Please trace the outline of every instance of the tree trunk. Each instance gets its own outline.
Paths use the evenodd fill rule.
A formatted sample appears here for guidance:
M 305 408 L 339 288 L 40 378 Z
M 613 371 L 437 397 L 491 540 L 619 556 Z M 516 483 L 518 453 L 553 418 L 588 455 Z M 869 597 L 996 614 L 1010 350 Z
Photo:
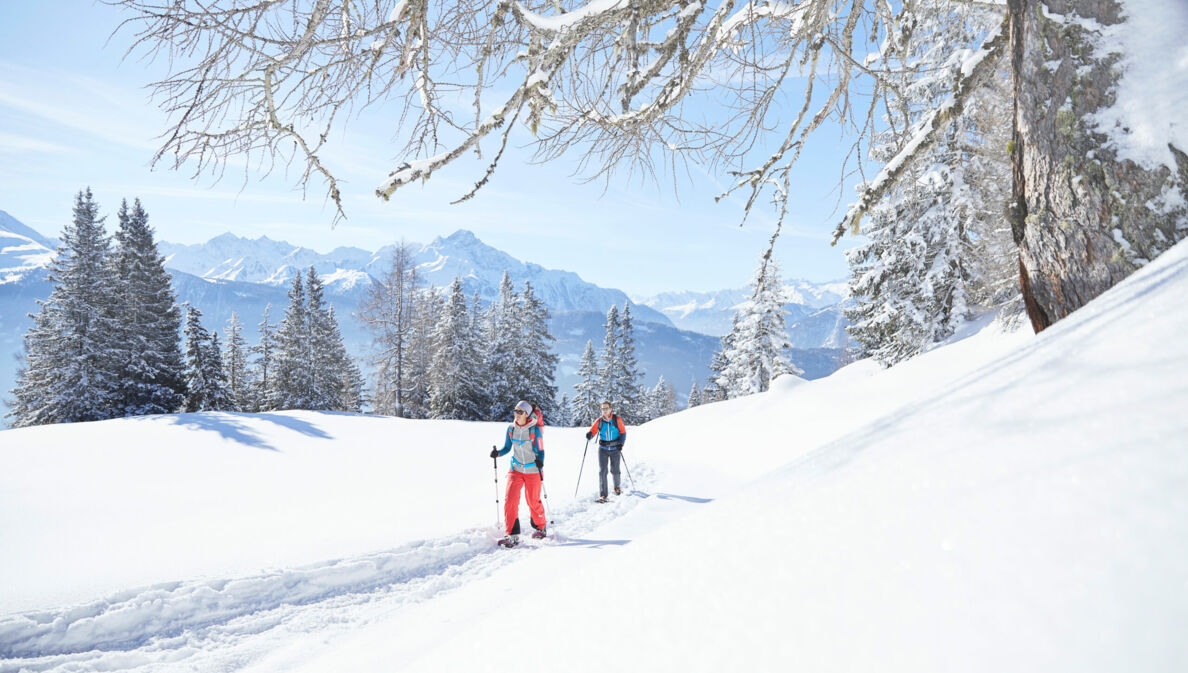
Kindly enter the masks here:
M 1188 158 L 1180 148 L 1171 147 L 1179 170 L 1162 167 L 1146 169 L 1129 160 L 1119 159 L 1090 121 L 1091 115 L 1114 104 L 1121 54 L 1107 52 L 1097 44 L 1097 35 L 1085 26 L 1111 26 L 1125 20 L 1117 0 L 1008 0 L 1015 108 L 1012 146 L 1013 202 L 1008 212 L 1019 253 L 1020 280 L 1029 316 L 1037 332 L 1079 308 L 1188 234 L 1188 214 L 1185 207 L 1151 206 L 1168 203 L 1166 189 L 1188 195 Z

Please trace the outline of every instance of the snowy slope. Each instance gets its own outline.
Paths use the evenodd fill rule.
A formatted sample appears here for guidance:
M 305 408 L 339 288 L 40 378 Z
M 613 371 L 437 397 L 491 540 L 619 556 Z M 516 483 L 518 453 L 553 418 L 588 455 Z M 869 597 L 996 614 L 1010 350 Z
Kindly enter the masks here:
M 626 457 L 639 492 L 604 506 L 589 503 L 594 476 L 588 459 L 578 499 L 572 496 L 582 454 L 581 430 L 549 429 L 546 438 L 554 540 L 511 552 L 493 550 L 494 475 L 486 450 L 502 433 L 500 424 L 418 422 L 313 413 L 185 415 L 0 432 L 0 548 L 21 550 L 0 558 L 0 589 L 0 671 L 106 670 L 383 671 L 827 670 L 866 671 L 1180 671 L 1188 657 L 1188 416 L 1188 312 L 1188 246 L 1182 244 L 1043 334 L 1003 333 L 994 325 L 886 371 L 861 361 L 817 382 L 783 378 L 770 393 L 702 407 L 630 429 Z

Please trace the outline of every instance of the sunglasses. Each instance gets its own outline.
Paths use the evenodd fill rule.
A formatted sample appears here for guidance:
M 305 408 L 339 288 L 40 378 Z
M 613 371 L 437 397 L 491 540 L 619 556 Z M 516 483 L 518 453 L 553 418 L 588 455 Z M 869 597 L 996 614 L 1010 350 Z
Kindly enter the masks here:
M 527 412 L 525 412 L 521 410 L 516 410 L 515 409 L 514 414 L 519 415 L 523 415 Z

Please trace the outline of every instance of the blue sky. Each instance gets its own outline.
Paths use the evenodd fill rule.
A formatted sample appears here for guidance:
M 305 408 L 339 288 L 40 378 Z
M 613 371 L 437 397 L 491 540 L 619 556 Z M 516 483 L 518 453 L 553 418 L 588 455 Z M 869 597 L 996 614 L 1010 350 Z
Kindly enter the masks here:
M 120 10 L 83 0 L 49 0 L 42 2 L 0 2 L 0 209 L 44 233 L 55 236 L 70 215 L 73 194 L 88 185 L 112 220 L 121 198 L 140 197 L 161 240 L 198 243 L 227 231 L 246 237 L 266 236 L 326 252 L 341 245 L 374 249 L 402 238 L 422 243 L 465 227 L 489 244 L 527 261 L 576 272 L 588 281 L 640 295 L 683 289 L 705 291 L 746 285 L 774 226 L 761 204 L 741 228 L 742 199 L 713 201 L 725 179 L 693 166 L 678 176 L 662 175 L 657 182 L 621 173 L 610 183 L 583 183 L 568 159 L 541 166 L 528 163 L 528 153 L 510 146 L 493 180 L 468 203 L 452 206 L 486 167 L 472 160 L 435 175 L 426 185 L 407 185 L 385 203 L 374 196 L 375 187 L 405 157 L 397 157 L 391 131 L 363 118 L 347 126 L 327 160 L 342 176 L 348 219 L 332 227 L 334 208 L 325 202 L 323 184 L 312 181 L 304 194 L 296 187 L 298 175 L 278 170 L 266 177 L 241 161 L 230 166 L 218 182 L 208 175 L 193 177 L 193 169 L 149 166 L 167 122 L 144 86 L 163 74 L 163 65 L 125 56 L 131 33 L 111 34 L 124 15 Z M 838 219 L 836 186 L 846 141 L 825 131 L 813 140 L 799 166 L 791 213 L 776 250 L 785 276 L 825 281 L 847 276 L 842 249 L 855 240 L 831 248 L 829 237 Z

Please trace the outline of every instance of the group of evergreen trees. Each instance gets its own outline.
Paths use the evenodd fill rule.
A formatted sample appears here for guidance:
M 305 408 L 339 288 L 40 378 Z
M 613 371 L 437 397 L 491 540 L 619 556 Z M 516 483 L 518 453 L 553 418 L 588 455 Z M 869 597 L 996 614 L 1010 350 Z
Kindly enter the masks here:
M 566 397 L 563 401 L 571 410 L 571 425 L 586 425 L 599 415 L 599 405 L 604 400 L 612 402 L 616 413 L 628 424 L 639 424 L 676 411 L 676 396 L 672 385 L 660 376 L 656 385 L 650 389 L 640 383 L 641 375 L 635 350 L 634 324 L 629 303 L 625 302 L 622 311 L 613 305 L 608 311 L 604 326 L 605 334 L 601 356 L 596 354 L 592 341 L 588 341 L 580 361 L 578 371 L 579 382 L 574 386 L 575 396 L 571 403 Z
M 9 416 L 16 427 L 185 411 L 220 410 L 317 409 L 360 410 L 363 401 L 362 376 L 345 352 L 332 309 L 325 305 L 320 282 L 311 267 L 305 286 L 297 275 L 284 325 L 274 334 L 265 313 L 255 366 L 250 366 L 237 315 L 232 316 L 226 346 L 220 347 L 217 332 L 209 332 L 201 325 L 201 313 L 192 306 L 186 309 L 184 354 L 181 346 L 182 318 L 171 282 L 140 201 L 121 203 L 113 245 L 89 188 L 76 195 L 72 221 L 64 229 L 50 268 L 51 294 L 42 302 L 24 339 L 25 360 L 18 374 Z
M 373 363 L 375 370 L 374 412 L 409 418 L 431 418 L 469 420 L 506 420 L 518 399 L 530 400 L 541 408 L 549 425 L 561 424 L 565 406 L 556 402 L 555 371 L 558 358 L 552 351 L 553 336 L 548 331 L 549 312 L 527 281 L 518 294 L 505 271 L 497 297 L 485 310 L 476 291 L 468 302 L 460 277 L 444 292 L 435 287 L 423 287 L 409 246 L 403 242 L 395 247 L 390 270 L 373 284 L 358 314 L 373 336 Z

